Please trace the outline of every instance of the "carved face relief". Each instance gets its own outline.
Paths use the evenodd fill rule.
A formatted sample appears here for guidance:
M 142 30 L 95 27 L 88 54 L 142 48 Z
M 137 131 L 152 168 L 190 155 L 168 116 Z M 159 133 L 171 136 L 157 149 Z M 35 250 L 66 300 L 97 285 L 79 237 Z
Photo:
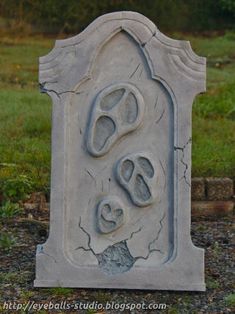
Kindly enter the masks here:
M 135 154 L 130 154 L 119 161 L 117 165 L 116 172 L 117 179 L 120 184 L 128 193 L 131 199 L 134 204 L 140 207 L 144 207 L 152 204 L 155 198 L 154 195 L 156 179 L 155 171 L 150 158 L 141 153 Z
M 120 227 L 124 222 L 124 212 L 123 205 L 117 200 L 113 197 L 109 197 L 104 199 L 98 204 L 97 211 L 97 226 L 99 230 L 99 232 L 104 233 L 109 233 L 114 231 Z
M 87 142 L 87 148 L 90 154 L 94 156 L 102 156 L 107 153 L 119 138 L 130 132 L 135 130 L 140 124 L 142 120 L 144 112 L 144 107 L 145 107 L 143 98 L 138 89 L 134 86 L 128 83 L 119 83 L 107 87 L 99 93 L 96 99 L 92 110 L 91 119 L 89 124 Z

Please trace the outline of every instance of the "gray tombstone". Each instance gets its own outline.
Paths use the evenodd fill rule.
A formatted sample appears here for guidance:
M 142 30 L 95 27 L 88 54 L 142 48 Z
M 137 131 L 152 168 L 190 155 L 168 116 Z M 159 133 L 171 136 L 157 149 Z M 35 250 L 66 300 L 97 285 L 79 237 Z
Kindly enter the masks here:
M 192 105 L 195 95 L 205 90 L 205 75 L 206 59 L 198 56 L 192 51 L 189 42 L 170 39 L 161 33 L 152 22 L 142 15 L 134 12 L 118 12 L 99 17 L 79 35 L 65 40 L 58 40 L 50 54 L 40 58 L 40 86 L 53 100 L 51 203 L 50 234 L 45 244 L 37 246 L 35 287 L 50 287 L 54 286 L 73 287 L 184 290 L 205 290 L 204 277 L 204 251 L 192 244 L 190 233 L 191 195 L 191 123 Z

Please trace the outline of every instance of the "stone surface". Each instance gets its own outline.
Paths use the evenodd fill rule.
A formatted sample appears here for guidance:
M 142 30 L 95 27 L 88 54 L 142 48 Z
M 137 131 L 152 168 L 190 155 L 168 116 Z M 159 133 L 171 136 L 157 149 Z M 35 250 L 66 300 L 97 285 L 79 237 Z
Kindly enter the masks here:
M 210 200 L 228 200 L 232 198 L 233 194 L 233 180 L 229 178 L 207 178 L 206 181 L 206 185 L 207 199 Z
M 206 196 L 205 191 L 205 179 L 203 178 L 192 178 L 191 183 L 191 196 L 192 200 L 199 201 L 205 200 Z
M 191 121 L 192 103 L 196 94 L 205 91 L 205 59 L 194 54 L 188 42 L 173 40 L 163 35 L 150 20 L 140 14 L 132 12 L 117 12 L 99 17 L 80 34 L 69 39 L 56 41 L 54 49 L 46 56 L 40 58 L 40 89 L 52 97 L 53 103 L 51 205 L 50 232 L 47 242 L 37 247 L 35 286 L 46 287 L 50 286 L 180 290 L 204 290 L 204 251 L 192 244 L 190 235 L 191 201 Z

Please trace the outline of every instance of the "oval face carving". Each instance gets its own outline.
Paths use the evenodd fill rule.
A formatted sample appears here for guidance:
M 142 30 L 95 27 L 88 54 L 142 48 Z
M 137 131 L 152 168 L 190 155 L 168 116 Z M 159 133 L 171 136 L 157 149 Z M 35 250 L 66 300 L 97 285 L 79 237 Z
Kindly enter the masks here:
M 116 198 L 112 197 L 108 197 L 104 199 L 98 204 L 97 211 L 97 225 L 99 232 L 104 233 L 109 233 L 114 231 L 118 229 L 124 222 L 124 212 L 123 205 Z
M 117 163 L 116 172 L 116 176 L 119 183 L 128 193 L 131 199 L 134 204 L 140 207 L 144 207 L 150 205 L 154 202 L 155 198 L 155 189 L 156 177 L 155 170 L 151 161 L 150 157 L 144 154 L 140 153 L 130 154 L 124 157 Z
M 128 83 L 119 83 L 107 87 L 98 94 L 93 107 L 88 128 L 87 144 L 87 148 L 90 154 L 97 157 L 102 156 L 108 152 L 118 139 L 126 134 L 135 130 L 140 124 L 143 118 L 145 105 L 143 98 L 138 89 L 134 86 Z

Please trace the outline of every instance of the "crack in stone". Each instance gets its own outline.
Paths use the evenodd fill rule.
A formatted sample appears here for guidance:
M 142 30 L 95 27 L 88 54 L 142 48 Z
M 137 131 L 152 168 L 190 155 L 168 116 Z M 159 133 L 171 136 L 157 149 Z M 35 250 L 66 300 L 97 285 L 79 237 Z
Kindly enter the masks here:
M 132 239 L 134 235 L 135 234 L 139 233 L 142 229 L 142 227 L 141 227 L 137 230 L 132 232 L 129 238 L 128 238 L 122 241 L 127 241 Z
M 88 248 L 81 246 L 77 247 L 75 250 L 81 249 L 86 252 L 90 252 L 97 258 L 98 264 L 102 271 L 110 275 L 113 275 L 125 272 L 131 269 L 134 264 L 138 259 L 142 259 L 147 260 L 151 253 L 158 251 L 163 254 L 162 250 L 156 249 L 151 249 L 152 244 L 154 244 L 158 239 L 161 231 L 163 227 L 162 222 L 165 217 L 165 213 L 160 221 L 160 228 L 156 236 L 148 245 L 148 252 L 147 256 L 141 256 L 133 257 L 130 252 L 127 243 L 127 241 L 132 239 L 134 235 L 140 232 L 143 227 L 141 227 L 137 230 L 132 232 L 129 238 L 127 238 L 119 242 L 113 244 L 107 247 L 104 251 L 100 253 L 96 253 L 91 246 L 91 237 L 89 233 L 82 227 L 81 222 L 81 218 L 80 216 L 78 227 L 88 236 L 88 242 L 87 244 Z
M 175 152 L 177 150 L 183 151 L 182 152 L 182 156 L 181 160 L 180 160 L 183 165 L 184 165 L 185 169 L 184 168 L 184 173 L 180 180 L 184 179 L 186 183 L 190 188 L 191 186 L 187 179 L 186 174 L 188 170 L 188 164 L 184 162 L 185 154 L 185 150 L 188 144 L 191 143 L 191 138 L 189 138 L 189 139 L 183 147 L 174 147 Z
M 147 44 L 151 41 L 153 37 L 155 37 L 158 32 L 157 26 L 156 28 L 152 34 L 152 36 L 148 39 L 150 40 L 148 40 L 144 43 L 143 43 L 140 45 L 144 48 L 146 45 Z
M 162 163 L 160 159 L 159 158 L 159 162 L 163 172 L 164 176 L 164 192 L 166 189 L 166 172 L 165 168 L 164 168 Z
M 58 98 L 61 99 L 61 97 L 60 96 L 67 93 L 70 93 L 78 95 L 82 93 L 82 92 L 69 91 L 59 92 L 56 91 L 52 89 L 47 89 L 45 86 L 47 82 L 42 82 L 44 83 L 39 83 L 40 92 L 45 93 L 51 92 L 55 93 Z
M 80 229 L 87 235 L 88 239 L 88 244 L 87 242 L 88 248 L 88 249 L 81 246 L 76 248 L 75 250 L 83 249 L 84 251 L 88 251 L 92 252 L 93 255 L 97 257 L 97 254 L 96 254 L 91 246 L 91 237 L 89 233 L 81 226 L 81 217 L 80 217 L 78 226 L 79 226 Z
M 140 78 L 143 72 L 143 66 L 140 72 L 139 77 Z
M 157 242 L 158 239 L 162 230 L 163 226 L 163 224 L 162 223 L 166 215 L 164 212 L 163 216 L 159 222 L 160 226 L 160 227 L 155 238 L 151 241 L 149 242 L 148 247 L 148 253 L 145 257 L 141 256 L 135 257 L 135 261 L 139 260 L 137 259 L 142 259 L 147 260 L 151 254 L 151 253 L 156 252 L 160 252 L 162 254 L 164 253 L 159 249 L 151 249 L 151 245 Z
M 86 172 L 93 181 L 94 181 L 95 185 L 97 185 L 95 177 L 88 169 L 85 169 Z
M 129 270 L 133 265 L 136 259 L 131 255 L 127 245 L 127 241 L 131 239 L 133 235 L 142 230 L 140 227 L 137 231 L 132 232 L 129 238 L 126 239 L 109 246 L 101 253 L 96 253 L 91 246 L 91 239 L 90 235 L 81 225 L 81 216 L 79 222 L 79 228 L 87 235 L 88 239 L 88 248 L 81 246 L 77 247 L 75 250 L 83 249 L 86 252 L 90 252 L 97 258 L 98 264 L 102 271 L 110 275 L 119 274 L 117 273 L 122 273 Z
M 57 263 L 56 259 L 52 256 L 49 254 L 44 252 L 44 250 L 43 245 L 39 245 L 41 246 L 38 246 L 38 252 L 39 254 L 43 254 L 53 259 L 55 263 Z
M 156 109 L 157 108 L 159 96 L 158 95 L 155 102 L 154 109 Z
M 45 88 L 45 86 L 46 82 L 42 83 L 39 83 L 39 88 L 41 93 L 46 93 L 51 92 L 55 93 L 58 98 L 60 99 L 60 97 L 59 93 L 54 90 Z
M 140 63 L 139 63 L 133 72 L 130 76 L 129 78 L 132 78 L 137 71 L 140 65 Z
M 157 125 L 163 117 L 163 116 L 165 112 L 165 108 L 164 108 L 159 118 L 159 120 L 158 118 L 155 122 Z

